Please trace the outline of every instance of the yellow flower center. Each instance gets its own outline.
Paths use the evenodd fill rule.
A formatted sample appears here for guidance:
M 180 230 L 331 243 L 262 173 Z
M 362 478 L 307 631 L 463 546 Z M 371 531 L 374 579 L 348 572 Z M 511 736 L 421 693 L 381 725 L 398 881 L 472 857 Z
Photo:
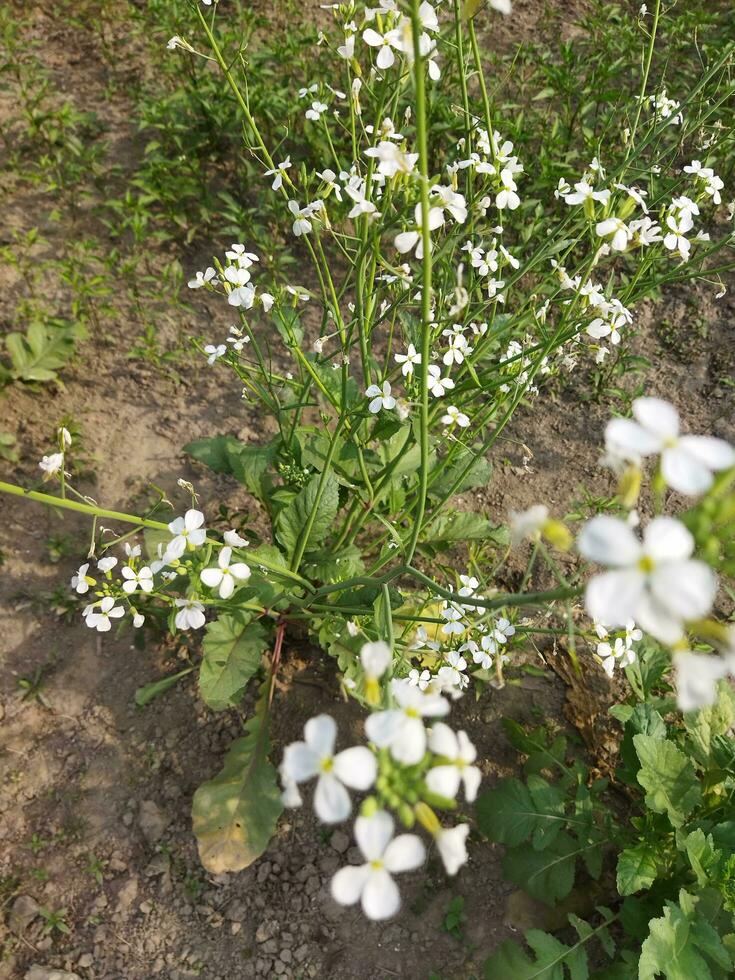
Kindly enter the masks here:
M 320 768 L 322 772 L 327 773 L 331 772 L 333 768 L 333 761 L 332 757 L 326 757 L 321 760 L 320 764 Z
M 383 863 L 381 860 L 375 859 L 370 862 L 370 867 L 374 870 L 381 870 L 383 867 Z
M 420 716 L 418 712 L 415 708 L 410 707 L 405 709 L 405 713 L 407 717 L 412 718 L 419 718 Z
M 654 570 L 655 564 L 652 558 L 646 555 L 644 555 L 639 559 L 638 564 L 638 568 L 646 574 L 650 574 Z

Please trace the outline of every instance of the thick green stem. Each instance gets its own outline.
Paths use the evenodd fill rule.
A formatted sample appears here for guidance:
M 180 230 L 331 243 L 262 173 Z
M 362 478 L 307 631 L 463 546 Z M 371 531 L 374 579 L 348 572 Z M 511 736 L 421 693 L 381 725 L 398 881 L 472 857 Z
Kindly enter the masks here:
M 428 147 L 425 72 L 425 63 L 420 51 L 421 27 L 419 13 L 420 0 L 412 0 L 411 17 L 412 29 L 416 109 L 417 146 L 419 154 L 422 258 L 422 288 L 419 380 L 420 386 L 419 418 L 420 438 L 420 464 L 418 497 L 413 516 L 413 526 L 406 552 L 406 562 L 410 563 L 414 554 L 423 522 L 426 506 L 429 464 L 429 403 L 428 370 L 430 356 L 432 267 L 431 240 L 429 221 Z

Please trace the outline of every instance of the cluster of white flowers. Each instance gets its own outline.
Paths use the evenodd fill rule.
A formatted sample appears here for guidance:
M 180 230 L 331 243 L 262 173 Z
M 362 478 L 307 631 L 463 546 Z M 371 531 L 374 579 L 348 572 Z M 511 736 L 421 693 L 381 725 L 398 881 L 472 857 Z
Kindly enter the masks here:
M 671 125 L 681 125 L 683 122 L 683 115 L 680 110 L 680 103 L 677 101 L 668 97 L 665 88 L 658 93 L 643 98 L 650 105 L 654 112 L 656 119 L 663 121 L 668 120 Z
M 730 659 L 713 656 L 707 682 L 699 677 L 696 695 L 688 673 L 701 658 L 686 651 L 688 625 L 704 619 L 711 611 L 717 590 L 717 576 L 705 562 L 693 557 L 696 542 L 687 527 L 677 518 L 657 515 L 644 529 L 641 541 L 627 520 L 600 514 L 583 527 L 576 541 L 579 552 L 587 559 L 610 569 L 591 578 L 586 589 L 586 609 L 601 629 L 626 628 L 626 639 L 597 651 L 610 674 L 617 660 L 623 667 L 630 661 L 628 638 L 637 624 L 658 641 L 676 649 L 680 683 L 680 706 L 686 708 L 714 701 L 716 675 L 723 677 L 733 665 Z M 657 473 L 663 483 L 686 495 L 700 495 L 711 487 L 715 473 L 735 466 L 735 449 L 722 439 L 702 436 L 680 436 L 679 416 L 674 407 L 659 398 L 637 398 L 633 404 L 633 419 L 612 419 L 606 428 L 606 463 L 621 472 L 626 465 L 640 466 L 644 457 L 658 456 Z
M 398 912 L 401 897 L 391 874 L 418 868 L 425 862 L 425 846 L 416 834 L 394 835 L 394 820 L 385 807 L 395 808 L 404 824 L 411 828 L 417 820 L 432 836 L 448 874 L 455 874 L 467 860 L 466 839 L 470 826 L 464 823 L 445 829 L 424 798 L 451 804 L 462 787 L 468 803 L 476 799 L 481 779 L 476 750 L 464 731 L 456 733 L 440 719 L 449 714 L 449 702 L 432 687 L 423 689 L 406 679 L 392 678 L 387 691 L 392 706 L 369 714 L 364 727 L 369 746 L 355 746 L 335 753 L 337 727 L 333 718 L 322 713 L 306 722 L 303 739 L 286 746 L 280 768 L 285 806 L 301 806 L 300 784 L 315 778 L 314 810 L 321 821 L 331 824 L 346 820 L 353 810 L 348 789 L 364 793 L 374 788 L 374 794 L 365 801 L 355 824 L 355 836 L 366 863 L 340 869 L 332 879 L 332 895 L 339 904 L 352 905 L 360 901 L 364 912 L 370 919 L 385 919 Z M 366 690 L 374 700 L 380 697 L 378 681 L 392 667 L 393 655 L 386 643 L 366 643 L 360 652 Z
M 625 633 L 613 638 L 605 627 L 597 622 L 594 626 L 597 636 L 602 642 L 598 643 L 596 649 L 597 655 L 606 674 L 612 679 L 616 667 L 623 669 L 636 661 L 636 653 L 633 644 L 640 641 L 643 635 L 632 620 L 625 624 Z

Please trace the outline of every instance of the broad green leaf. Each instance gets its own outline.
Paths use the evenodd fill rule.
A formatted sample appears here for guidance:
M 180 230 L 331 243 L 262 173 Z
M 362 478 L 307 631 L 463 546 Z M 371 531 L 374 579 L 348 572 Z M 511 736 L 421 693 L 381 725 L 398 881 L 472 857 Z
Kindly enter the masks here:
M 484 487 L 489 484 L 492 473 L 492 465 L 484 456 L 478 455 L 470 450 L 462 450 L 451 464 L 447 466 L 442 459 L 438 461 L 438 477 L 431 483 L 429 492 L 433 495 L 442 497 L 454 487 L 461 474 L 463 476 L 453 492 L 458 493 L 477 487 Z
M 527 841 L 538 825 L 538 812 L 528 789 L 520 780 L 513 778 L 501 780 L 497 787 L 480 795 L 475 806 L 478 825 L 481 831 L 493 841 L 511 846 L 515 846 Z
M 617 867 L 617 886 L 620 896 L 627 896 L 643 889 L 649 888 L 655 880 L 658 873 L 657 856 L 656 851 L 652 845 L 645 841 L 639 841 L 637 844 L 620 852 Z
M 326 584 L 333 584 L 360 575 L 365 571 L 360 549 L 353 544 L 336 552 L 321 551 L 305 556 L 301 569 L 302 573 L 310 579 L 322 582 Z
M 190 667 L 181 671 L 145 685 L 137 689 L 135 693 L 135 702 L 137 706 L 144 707 L 152 701 L 176 685 L 180 679 L 192 672 L 196 668 Z
M 659 975 L 669 980 L 712 980 L 713 976 L 722 977 L 720 971 L 713 975 L 712 966 L 725 970 L 731 970 L 733 963 L 717 932 L 704 917 L 696 912 L 696 898 L 681 890 L 678 903 L 666 902 L 663 917 L 652 919 L 649 924 L 649 934 L 642 946 L 639 964 L 639 980 L 655 980 Z
M 42 382 L 55 380 L 57 370 L 64 366 L 74 353 L 76 340 L 80 335 L 79 329 L 72 324 L 59 320 L 50 320 L 44 323 L 38 321 L 31 324 L 25 334 L 10 332 L 5 338 L 5 344 L 12 361 L 12 376 L 21 380 Z
M 667 814 L 674 828 L 682 826 L 687 816 L 701 800 L 701 790 L 691 760 L 669 740 L 647 735 L 637 734 L 633 740 L 641 766 L 636 778 L 646 791 L 645 804 L 655 812 Z
M 294 554 L 308 520 L 316 508 L 316 514 L 305 547 L 307 552 L 316 550 L 333 528 L 339 506 L 338 485 L 333 473 L 327 472 L 323 491 L 317 507 L 317 491 L 321 479 L 321 475 L 314 475 L 296 497 L 278 516 L 276 527 L 276 536 L 290 557 Z
M 655 738 L 665 739 L 667 734 L 666 726 L 660 714 L 649 703 L 640 703 L 635 706 L 626 722 L 621 747 L 621 757 L 626 766 L 620 768 L 620 777 L 625 781 L 635 785 L 636 777 L 640 764 L 633 742 L 634 737 L 639 734 L 648 735 Z
M 260 665 L 262 655 L 267 647 L 266 630 L 260 622 L 251 622 L 251 617 L 242 611 L 224 615 L 207 625 L 203 646 L 203 657 L 200 668 L 199 687 L 202 698 L 209 707 L 218 711 L 237 703 L 243 690 Z
M 282 809 L 281 797 L 275 769 L 266 756 L 269 750 L 267 704 L 264 696 L 259 703 L 257 713 L 246 725 L 247 734 L 233 743 L 226 755 L 223 768 L 217 776 L 201 785 L 194 795 L 192 811 L 194 830 L 203 867 L 215 874 L 242 870 L 259 857 L 267 847 Z
M 527 785 L 534 804 L 539 814 L 539 818 L 533 832 L 532 843 L 535 850 L 542 850 L 551 845 L 557 835 L 566 823 L 565 812 L 566 795 L 560 788 L 551 784 L 537 774 L 530 774 L 527 779 Z
M 507 737 L 513 746 L 520 752 L 528 756 L 524 766 L 526 773 L 537 772 L 543 769 L 555 769 L 557 765 L 563 765 L 567 746 L 567 739 L 561 735 L 553 737 L 542 727 L 527 731 L 519 724 L 510 718 L 504 718 L 502 722 L 503 728 Z
M 503 861 L 503 871 L 508 879 L 545 904 L 552 905 L 567 896 L 573 887 L 576 857 L 582 850 L 566 832 L 559 832 L 549 848 L 539 852 L 528 846 L 519 846 L 508 850 Z
M 710 707 L 701 709 L 696 712 L 686 713 L 684 717 L 685 724 L 694 754 L 698 761 L 705 765 L 709 762 L 713 751 L 713 743 L 716 737 L 726 734 L 735 723 L 735 693 L 728 682 L 722 682 L 718 688 L 718 698 L 716 703 Z
M 507 529 L 500 527 L 481 515 L 467 511 L 447 511 L 442 513 L 423 530 L 422 537 L 429 545 L 459 543 L 472 540 L 492 540 L 495 544 L 502 545 L 507 544 Z
M 230 452 L 237 451 L 243 444 L 232 435 L 219 435 L 210 438 L 206 438 L 189 442 L 183 447 L 183 451 L 216 472 L 231 474 Z
M 712 834 L 705 835 L 702 829 L 698 828 L 686 836 L 682 843 L 699 885 L 704 888 L 709 884 L 712 873 L 718 865 L 721 853 L 714 845 Z

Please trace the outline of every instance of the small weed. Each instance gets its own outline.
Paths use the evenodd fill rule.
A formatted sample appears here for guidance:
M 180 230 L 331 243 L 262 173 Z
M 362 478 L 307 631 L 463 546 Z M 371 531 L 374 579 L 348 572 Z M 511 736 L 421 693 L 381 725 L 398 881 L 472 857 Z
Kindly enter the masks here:
M 43 929 L 44 933 L 49 934 L 56 932 L 66 935 L 71 934 L 71 929 L 66 920 L 69 911 L 66 907 L 56 910 L 52 910 L 43 906 L 39 908 L 39 913 L 44 921 Z

